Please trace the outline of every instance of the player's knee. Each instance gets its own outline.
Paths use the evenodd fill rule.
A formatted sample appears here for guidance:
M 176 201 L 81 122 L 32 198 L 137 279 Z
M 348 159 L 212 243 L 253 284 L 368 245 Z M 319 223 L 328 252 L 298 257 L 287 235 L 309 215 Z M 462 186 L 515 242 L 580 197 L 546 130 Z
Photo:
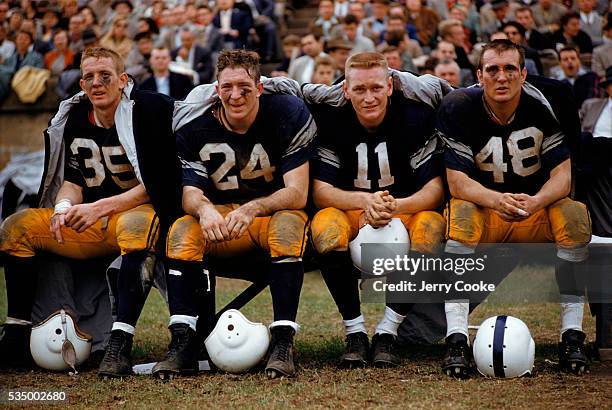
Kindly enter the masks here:
M 325 208 L 317 213 L 314 217 L 311 223 L 311 233 L 314 247 L 318 253 L 323 254 L 336 250 L 348 250 L 350 231 L 350 221 L 344 212 L 335 208 Z
M 205 241 L 199 223 L 194 217 L 187 215 L 174 222 L 170 228 L 167 237 L 166 252 L 167 258 L 184 261 L 201 261 L 205 250 Z
M 0 250 L 14 256 L 26 257 L 33 256 L 35 253 L 30 240 L 31 234 L 39 228 L 48 232 L 49 228 L 49 221 L 42 217 L 42 209 L 26 209 L 15 213 L 8 217 L 0 226 Z
M 471 246 L 477 245 L 481 239 L 484 229 L 484 217 L 482 209 L 475 204 L 471 202 L 454 198 L 451 199 L 445 211 L 445 215 L 448 223 L 447 230 L 447 239 Z
M 153 249 L 158 236 L 159 225 L 159 221 L 152 207 L 150 206 L 141 206 L 122 213 L 118 218 L 116 228 L 117 242 L 122 254 L 139 251 Z
M 554 203 L 548 207 L 548 216 L 555 241 L 560 248 L 567 250 L 585 248 L 590 241 L 591 233 L 591 223 L 586 206 L 580 202 L 572 200 L 568 198 L 564 198 Z M 571 260 L 575 258 L 568 256 Z
M 277 211 L 270 219 L 268 230 L 268 242 L 270 253 L 273 258 L 284 257 L 301 257 L 305 246 L 308 217 L 305 212 L 296 210 Z
M 438 252 L 441 248 L 446 229 L 446 222 L 443 216 L 434 211 L 425 211 L 416 213 L 413 217 L 414 221 L 410 224 L 410 229 L 411 249 L 417 252 L 430 254 Z

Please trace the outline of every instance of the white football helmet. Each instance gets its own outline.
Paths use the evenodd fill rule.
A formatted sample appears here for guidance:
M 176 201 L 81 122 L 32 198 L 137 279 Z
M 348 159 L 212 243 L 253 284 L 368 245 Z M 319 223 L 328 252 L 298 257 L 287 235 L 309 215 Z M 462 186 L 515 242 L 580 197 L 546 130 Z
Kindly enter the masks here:
M 263 324 L 250 322 L 239 310 L 231 309 L 222 314 L 213 330 L 204 342 L 210 358 L 219 369 L 232 373 L 240 373 L 250 369 L 260 362 L 267 352 L 270 340 L 268 328 Z
M 30 348 L 32 356 L 37 365 L 45 369 L 56 371 L 61 371 L 71 369 L 76 373 L 76 366 L 81 364 L 88 359 L 91 351 L 92 336 L 80 330 L 76 324 L 75 318 L 68 312 L 62 309 L 52 314 L 41 323 L 32 328 L 30 340 Z
M 473 354 L 479 372 L 484 376 L 508 378 L 519 377 L 532 373 L 534 364 L 535 344 L 526 324 L 519 319 L 511 316 L 495 316 L 487 319 L 479 326 L 473 345 Z
M 362 244 L 380 244 L 376 258 L 395 259 L 398 254 L 403 257 L 408 254 L 410 247 L 410 241 L 408 233 L 400 218 L 392 218 L 390 222 L 386 226 L 379 228 L 375 228 L 368 224 L 361 228 L 356 238 L 349 243 L 349 248 L 352 261 L 355 267 L 364 273 L 371 275 L 381 275 L 371 271 L 371 269 L 362 265 Z M 386 244 L 391 244 L 394 246 L 383 246 Z

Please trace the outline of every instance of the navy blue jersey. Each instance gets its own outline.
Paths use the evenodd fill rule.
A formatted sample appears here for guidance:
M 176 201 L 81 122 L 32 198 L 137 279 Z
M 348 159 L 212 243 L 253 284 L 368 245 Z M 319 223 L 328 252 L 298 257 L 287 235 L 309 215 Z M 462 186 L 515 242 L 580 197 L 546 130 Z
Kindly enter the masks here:
M 139 184 L 133 169 L 119 140 L 115 126 L 109 129 L 96 126 L 93 117 L 93 107 L 89 101 L 84 101 L 71 109 L 64 131 L 64 139 L 66 151 L 66 159 L 64 175 L 65 180 L 82 187 L 83 202 L 87 203 L 122 193 Z
M 501 192 L 536 194 L 549 178 L 552 169 L 569 158 L 569 151 L 557 121 L 543 104 L 529 95 L 522 93 L 518 107 L 513 120 L 507 125 L 499 125 L 491 119 L 485 108 L 482 88 L 474 88 L 454 90 L 444 98 L 438 113 L 438 128 L 445 143 L 445 163 L 447 168 L 463 172 L 486 187 Z
M 285 95 L 261 95 L 259 102 L 259 109 L 256 119 L 246 134 L 237 134 L 225 128 L 220 119 L 221 104 L 217 105 L 181 128 L 176 133 L 177 147 L 183 170 L 183 185 L 198 187 L 214 203 L 236 203 L 241 204 L 262 196 L 267 196 L 284 187 L 283 175 L 307 162 L 311 156 L 313 143 L 316 133 L 316 125 L 304 102 L 297 97 Z
M 317 122 L 318 134 L 317 154 L 314 166 L 314 178 L 344 190 L 372 192 L 387 190 L 394 196 L 399 198 L 408 196 L 418 191 L 428 182 L 441 174 L 441 159 L 437 147 L 437 139 L 435 131 L 435 110 L 426 104 L 406 99 L 401 94 L 392 94 L 385 118 L 380 126 L 374 132 L 370 132 L 359 123 L 355 111 L 350 103 L 342 107 L 332 107 L 328 105 L 313 105 L 311 110 Z

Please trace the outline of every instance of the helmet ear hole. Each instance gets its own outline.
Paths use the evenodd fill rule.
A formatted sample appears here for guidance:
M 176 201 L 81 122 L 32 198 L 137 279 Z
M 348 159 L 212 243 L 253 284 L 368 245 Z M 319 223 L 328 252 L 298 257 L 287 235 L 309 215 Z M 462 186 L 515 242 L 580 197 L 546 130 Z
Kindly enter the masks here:
M 234 329 L 234 325 L 233 324 L 229 324 L 228 326 L 228 330 L 231 331 L 235 330 Z
M 56 328 L 55 330 L 55 334 L 59 335 L 63 332 L 62 331 L 60 328 Z

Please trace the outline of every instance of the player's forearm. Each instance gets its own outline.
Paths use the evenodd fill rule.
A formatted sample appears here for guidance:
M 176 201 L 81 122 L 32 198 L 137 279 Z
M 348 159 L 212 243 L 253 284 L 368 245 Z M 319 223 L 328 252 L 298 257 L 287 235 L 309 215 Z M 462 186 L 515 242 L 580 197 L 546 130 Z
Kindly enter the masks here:
M 113 196 L 101 199 L 93 203 L 94 207 L 99 212 L 100 217 L 113 215 L 136 207 L 149 202 L 149 197 L 143 185 L 140 184 L 123 193 Z
M 214 206 L 210 200 L 204 195 L 202 191 L 196 188 L 190 187 L 184 187 L 182 199 L 182 203 L 183 209 L 186 213 L 194 217 L 199 219 L 205 207 L 210 206 Z
M 452 197 L 472 202 L 483 207 L 495 209 L 499 200 L 501 193 L 487 188 L 478 182 L 469 177 L 465 174 L 459 171 L 449 170 L 447 168 L 447 176 L 449 188 Z
M 331 186 L 327 186 L 315 190 L 313 194 L 313 198 L 316 206 L 321 209 L 331 207 L 343 210 L 348 210 L 365 209 L 365 204 L 364 197 L 365 193 L 356 191 L 347 191 Z
M 249 202 L 242 206 L 252 206 L 255 210 L 255 216 L 259 217 L 271 215 L 280 210 L 297 210 L 302 209 L 306 206 L 307 196 L 307 187 L 302 190 L 295 187 L 291 186 L 280 189 L 267 197 L 258 198 Z
M 78 204 L 82 203 L 82 188 L 77 185 L 67 181 L 65 181 L 60 188 L 56 197 L 55 204 L 63 200 L 69 200 L 72 205 Z
M 397 207 L 395 211 L 396 214 L 413 214 L 417 212 L 436 209 L 441 204 L 444 198 L 444 190 L 442 185 L 441 178 L 437 177 L 428 183 L 416 193 L 408 197 L 397 199 Z
M 568 160 L 556 167 L 551 174 L 549 180 L 544 184 L 540 190 L 535 196 L 538 200 L 539 205 L 539 209 L 544 208 L 561 199 L 569 195 L 571 187 L 571 166 L 569 160 Z

